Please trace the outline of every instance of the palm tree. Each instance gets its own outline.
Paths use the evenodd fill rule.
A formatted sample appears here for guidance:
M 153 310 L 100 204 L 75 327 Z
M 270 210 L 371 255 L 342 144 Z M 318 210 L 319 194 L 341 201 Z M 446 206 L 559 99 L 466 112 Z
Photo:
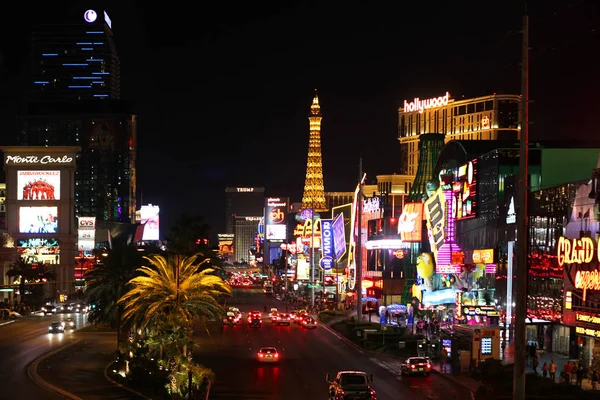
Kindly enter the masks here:
M 19 278 L 19 290 L 21 303 L 27 303 L 25 295 L 27 287 L 36 284 L 41 284 L 56 280 L 56 274 L 50 266 L 42 263 L 35 262 L 34 258 L 26 261 L 23 257 L 19 257 L 14 263 L 9 266 L 9 270 L 6 272 L 6 276 L 12 278 Z
M 88 318 L 90 322 L 106 324 L 117 329 L 117 348 L 119 344 L 122 311 L 118 301 L 127 290 L 127 284 L 136 274 L 136 270 L 142 263 L 142 258 L 135 245 L 129 245 L 122 243 L 115 243 L 112 249 L 108 250 L 105 256 L 99 255 L 103 261 L 97 264 L 85 274 L 87 285 L 85 292 L 89 303 L 93 305 Z
M 160 323 L 166 317 L 176 317 L 187 327 L 191 329 L 193 317 L 206 317 L 210 319 L 219 319 L 225 312 L 218 300 L 220 296 L 232 295 L 232 289 L 219 277 L 213 274 L 215 269 L 209 268 L 201 270 L 204 264 L 211 261 L 206 258 L 199 262 L 203 255 L 199 254 L 184 258 L 172 256 L 167 258 L 161 255 L 155 254 L 143 257 L 152 265 L 142 267 L 137 270 L 140 275 L 130 280 L 131 289 L 120 298 L 119 303 L 124 304 L 123 320 L 132 322 L 133 326 L 143 330 L 150 325 Z
M 188 257 L 172 256 L 168 258 L 156 254 L 143 257 L 151 264 L 138 269 L 139 275 L 130 281 L 130 290 L 120 298 L 119 304 L 123 304 L 123 321 L 129 323 L 133 328 L 150 334 L 149 344 L 150 348 L 160 347 L 159 361 L 163 362 L 163 349 L 167 349 L 167 360 L 171 372 L 170 379 L 170 392 L 181 391 L 182 365 L 189 374 L 201 373 L 210 375 L 206 369 L 193 363 L 188 351 L 194 344 L 192 340 L 194 318 L 221 319 L 225 312 L 218 299 L 223 295 L 232 296 L 232 289 L 220 277 L 215 275 L 212 268 L 202 269 L 211 260 L 199 254 Z M 200 381 L 200 377 L 196 376 L 196 383 Z

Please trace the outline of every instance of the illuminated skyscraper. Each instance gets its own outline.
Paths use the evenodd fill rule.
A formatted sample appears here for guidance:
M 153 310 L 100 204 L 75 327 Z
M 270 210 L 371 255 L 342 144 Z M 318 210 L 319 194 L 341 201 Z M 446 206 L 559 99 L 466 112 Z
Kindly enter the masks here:
M 23 107 L 18 120 L 18 133 L 5 141 L 7 145 L 26 146 L 77 146 L 82 149 L 77 155 L 75 182 L 75 216 L 95 216 L 100 221 L 107 221 L 131 223 L 135 222 L 136 200 L 136 172 L 137 118 L 129 105 L 120 100 L 120 64 L 113 41 L 112 22 L 106 12 L 101 9 L 92 10 L 76 7 L 76 11 L 53 24 L 35 26 L 32 38 L 27 104 Z
M 72 101 L 94 99 L 120 99 L 120 63 L 113 40 L 112 22 L 105 11 L 92 9 L 76 13 L 63 23 L 47 24 L 36 26 L 32 35 L 31 62 L 30 102 L 46 101 Z
M 310 131 L 308 153 L 307 165 L 304 191 L 302 201 L 302 208 L 310 208 L 317 212 L 322 212 L 327 211 L 327 206 L 325 197 L 322 160 L 321 141 L 321 123 L 322 117 L 316 88 L 315 93 L 311 107 L 309 117 Z

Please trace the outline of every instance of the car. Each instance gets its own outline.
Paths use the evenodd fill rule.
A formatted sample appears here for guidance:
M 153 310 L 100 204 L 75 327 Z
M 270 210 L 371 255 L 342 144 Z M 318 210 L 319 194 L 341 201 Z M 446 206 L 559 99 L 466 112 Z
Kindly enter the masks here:
M 311 317 L 309 316 L 311 315 L 305 312 L 303 313 L 301 313 L 297 314 L 295 321 L 296 323 L 301 324 L 305 318 Z
M 428 358 L 422 357 L 409 357 L 402 363 L 401 368 L 401 375 L 412 375 L 421 374 L 427 376 L 431 373 L 431 364 Z
M 278 309 L 276 308 L 271 308 L 269 314 L 269 318 L 272 318 L 273 315 L 278 314 Z
M 63 327 L 66 329 L 75 329 L 76 325 L 75 320 L 72 318 L 66 318 L 66 319 L 62 321 Z
M 233 312 L 229 311 L 228 310 L 226 317 L 222 319 L 224 324 L 229 324 L 234 325 L 238 324 L 241 318 Z
M 252 311 L 248 313 L 248 317 L 247 320 L 250 324 L 253 319 L 257 319 L 262 320 L 262 313 L 258 311 Z
M 290 325 L 290 319 L 289 314 L 285 313 L 281 313 L 278 315 L 277 324 L 280 325 Z
M 274 347 L 263 347 L 258 351 L 257 356 L 257 358 L 259 362 L 278 362 L 280 359 L 280 355 L 276 348 Z
M 309 316 L 309 317 L 304 318 L 302 321 L 301 326 L 308 329 L 315 328 L 317 327 L 317 323 L 315 319 L 314 318 Z
M 326 374 L 326 382 L 329 383 L 329 400 L 363 399 L 375 400 L 377 399 L 375 390 L 372 389 L 372 383 L 374 379 L 373 374 L 369 375 L 362 371 L 357 371 L 348 370 L 344 371 L 339 371 L 334 379 L 330 381 L 330 375 Z
M 52 322 L 49 327 L 49 333 L 64 333 L 65 328 L 62 323 L 57 321 L 58 322 Z
M 262 320 L 260 319 L 254 318 L 249 322 L 249 326 L 251 327 L 255 327 L 260 328 L 262 325 Z
M 42 311 L 44 315 L 51 315 L 56 313 L 57 311 L 56 307 L 50 304 L 47 304 L 41 308 L 41 313 Z

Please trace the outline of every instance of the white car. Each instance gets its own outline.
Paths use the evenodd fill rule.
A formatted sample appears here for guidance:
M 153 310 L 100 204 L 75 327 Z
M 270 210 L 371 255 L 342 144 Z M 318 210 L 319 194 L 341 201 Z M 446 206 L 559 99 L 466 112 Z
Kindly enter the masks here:
M 73 318 L 66 318 L 66 319 L 62 321 L 63 327 L 66 329 L 75 329 L 76 325 L 76 324 Z
M 257 355 L 257 358 L 259 362 L 278 362 L 280 358 L 280 357 L 279 353 L 275 347 L 264 347 L 259 350 L 259 351 Z
M 55 314 L 57 311 L 56 307 L 50 304 L 47 304 L 41 308 L 41 312 L 45 313 L 44 314 L 44 315 L 48 315 Z

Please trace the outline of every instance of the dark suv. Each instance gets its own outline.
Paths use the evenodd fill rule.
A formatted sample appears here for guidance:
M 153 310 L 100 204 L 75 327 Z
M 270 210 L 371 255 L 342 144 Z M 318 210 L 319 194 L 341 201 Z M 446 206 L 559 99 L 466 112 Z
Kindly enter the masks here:
M 251 320 L 249 324 L 250 327 L 255 327 L 260 328 L 262 325 L 262 323 L 261 319 L 260 319 L 255 318 Z

